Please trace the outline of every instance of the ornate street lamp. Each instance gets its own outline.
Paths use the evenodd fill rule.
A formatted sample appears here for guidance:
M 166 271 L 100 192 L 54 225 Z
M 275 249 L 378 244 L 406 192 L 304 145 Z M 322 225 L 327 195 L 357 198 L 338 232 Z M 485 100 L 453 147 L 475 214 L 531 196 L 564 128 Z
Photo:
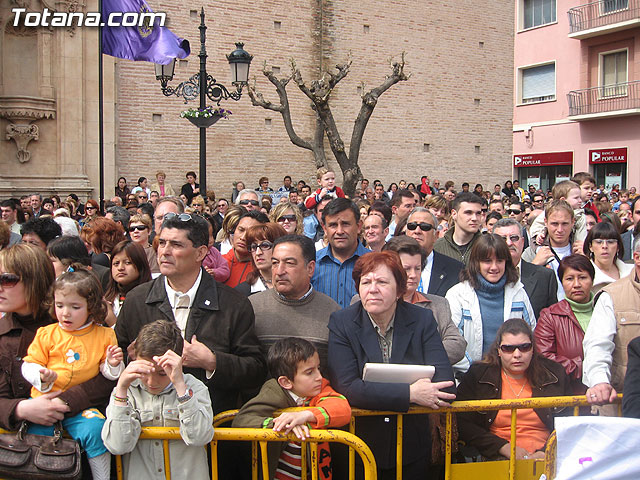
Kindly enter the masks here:
M 174 76 L 175 68 L 175 59 L 167 65 L 155 64 L 156 79 L 160 82 L 162 93 L 166 96 L 176 96 L 184 98 L 184 104 L 199 97 L 200 101 L 200 110 L 204 110 L 206 106 L 206 98 L 219 105 L 221 101 L 231 99 L 237 101 L 241 98 L 243 87 L 247 85 L 250 65 L 253 57 L 243 49 L 244 43 L 236 43 L 236 49 L 226 56 L 230 65 L 232 76 L 232 84 L 237 89 L 230 91 L 207 73 L 206 68 L 207 55 L 205 46 L 206 36 L 206 29 L 204 8 L 201 8 L 201 22 L 199 26 L 200 34 L 200 52 L 198 56 L 200 60 L 200 71 L 174 88 L 168 85 Z M 187 118 L 198 127 L 200 132 L 199 149 L 199 161 L 200 191 L 204 198 L 206 194 L 206 129 L 222 117 L 216 116 L 202 118 Z M 201 88 L 201 79 L 204 79 L 204 88 Z

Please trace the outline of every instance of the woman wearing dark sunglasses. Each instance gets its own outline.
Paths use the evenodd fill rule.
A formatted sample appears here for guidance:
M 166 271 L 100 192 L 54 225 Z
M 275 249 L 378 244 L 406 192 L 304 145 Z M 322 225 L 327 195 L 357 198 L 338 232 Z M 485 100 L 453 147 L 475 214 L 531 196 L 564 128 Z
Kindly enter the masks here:
M 50 425 L 64 418 L 65 414 L 75 415 L 86 409 L 106 401 L 115 383 L 99 375 L 62 393 L 58 392 L 50 392 L 30 400 L 30 389 L 21 374 L 22 359 L 26 354 L 38 328 L 52 323 L 46 300 L 48 292 L 55 279 L 52 263 L 44 250 L 25 244 L 19 244 L 0 251 L 0 362 L 1 366 L 0 375 L 0 427 L 9 430 L 17 430 L 23 420 L 44 425 Z
M 458 387 L 457 400 L 513 399 L 572 395 L 569 380 L 562 366 L 541 356 L 536 350 L 531 329 L 523 319 L 513 318 L 504 322 L 498 330 L 497 336 L 482 361 L 474 363 L 463 377 Z M 510 458 L 511 452 L 510 436 L 511 410 L 458 413 L 459 438 L 469 445 L 478 449 L 482 456 L 488 459 Z M 517 414 L 516 459 L 544 459 L 544 448 L 550 433 L 553 429 L 553 417 L 560 412 L 549 409 L 518 409 Z
M 253 226 L 248 229 L 245 237 L 251 256 L 252 271 L 247 274 L 246 280 L 235 287 L 235 289 L 248 296 L 258 292 L 272 288 L 272 269 L 271 260 L 273 245 L 276 239 L 287 234 L 285 230 L 280 224 L 272 222 Z

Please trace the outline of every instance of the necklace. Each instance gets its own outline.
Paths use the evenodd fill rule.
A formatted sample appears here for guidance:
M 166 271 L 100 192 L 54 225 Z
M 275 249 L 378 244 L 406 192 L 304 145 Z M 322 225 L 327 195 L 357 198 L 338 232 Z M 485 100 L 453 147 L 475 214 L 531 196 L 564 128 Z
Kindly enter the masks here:
M 516 393 L 511 384 L 509 375 L 503 370 L 504 373 L 507 380 L 507 384 L 512 392 L 515 396 L 515 398 L 519 398 L 522 393 L 527 382 L 526 377 L 524 382 L 521 387 L 520 392 Z

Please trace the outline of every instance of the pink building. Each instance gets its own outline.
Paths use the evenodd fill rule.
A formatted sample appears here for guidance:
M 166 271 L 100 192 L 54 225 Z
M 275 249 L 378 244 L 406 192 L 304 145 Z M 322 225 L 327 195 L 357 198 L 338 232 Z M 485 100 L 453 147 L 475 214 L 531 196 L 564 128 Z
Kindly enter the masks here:
M 588 171 L 594 175 L 598 184 L 604 184 L 607 189 L 618 183 L 621 188 L 640 185 L 640 0 L 602 0 L 582 5 L 579 0 L 516 0 L 515 59 L 515 98 L 513 134 L 513 159 L 514 175 L 525 189 L 530 183 L 547 190 L 557 181 L 568 178 L 575 172 Z

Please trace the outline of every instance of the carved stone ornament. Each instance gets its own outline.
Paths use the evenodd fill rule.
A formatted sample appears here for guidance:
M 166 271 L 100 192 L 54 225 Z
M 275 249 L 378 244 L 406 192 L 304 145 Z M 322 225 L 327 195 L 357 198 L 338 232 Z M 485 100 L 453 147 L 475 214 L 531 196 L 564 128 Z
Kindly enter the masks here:
M 9 140 L 13 139 L 16 143 L 17 148 L 17 152 L 16 156 L 20 163 L 24 163 L 30 160 L 31 154 L 27 149 L 28 143 L 32 140 L 38 140 L 39 136 L 39 129 L 37 125 L 33 124 L 9 124 L 6 128 L 7 133 L 5 138 Z
M 5 118 L 11 122 L 6 128 L 6 140 L 11 140 L 15 141 L 17 148 L 17 152 L 16 156 L 20 163 L 24 163 L 30 160 L 32 154 L 26 149 L 31 140 L 38 140 L 39 136 L 39 127 L 31 122 L 42 119 L 54 119 L 56 113 L 55 100 L 36 97 L 20 96 L 0 96 L 0 117 Z

